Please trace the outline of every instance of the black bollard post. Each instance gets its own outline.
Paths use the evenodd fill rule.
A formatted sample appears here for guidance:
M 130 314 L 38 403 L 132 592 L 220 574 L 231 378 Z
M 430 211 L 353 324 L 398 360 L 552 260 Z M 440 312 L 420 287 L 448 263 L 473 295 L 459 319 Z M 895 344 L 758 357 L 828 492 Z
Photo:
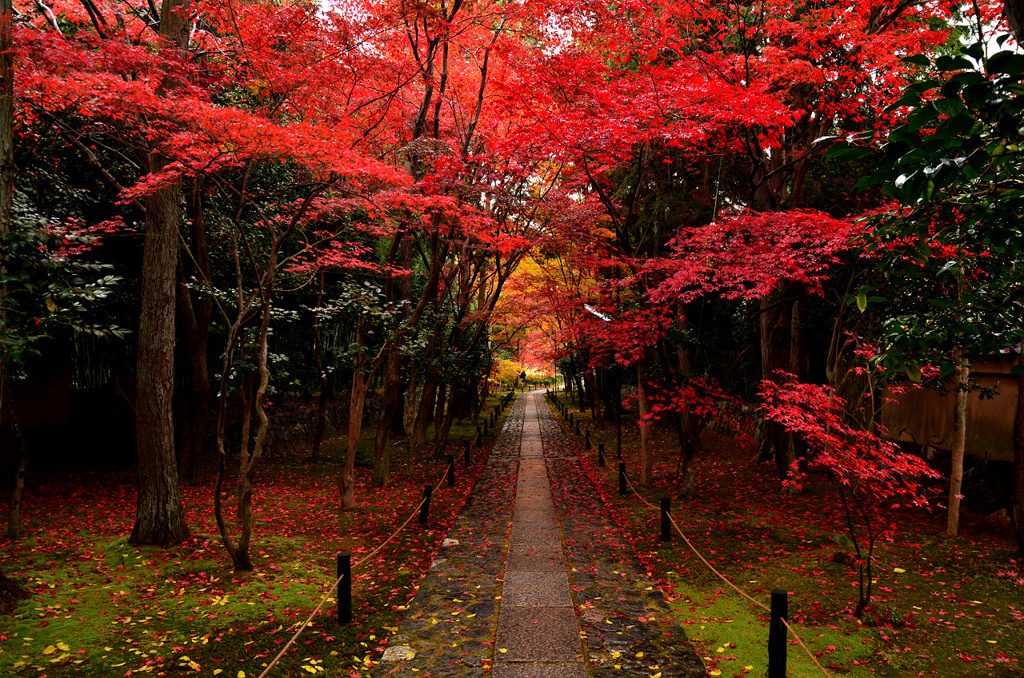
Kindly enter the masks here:
M 483 427 L 483 436 L 486 437 L 488 436 L 488 426 L 486 421 L 485 420 Z
M 448 487 L 453 487 L 455 483 L 455 472 L 454 455 L 448 453 L 447 458 L 448 465 L 447 472 L 447 481 Z
M 671 525 L 669 516 L 671 508 L 671 499 L 668 497 L 662 497 L 661 502 L 661 542 L 667 542 L 671 541 Z
M 475 445 L 478 449 L 483 447 L 483 440 L 479 430 L 475 439 Z
M 625 462 L 619 462 L 619 495 L 627 495 L 626 467 Z
M 338 605 L 337 611 L 338 623 L 344 625 L 351 623 L 352 619 L 351 578 L 351 555 L 346 553 L 337 553 L 337 576 L 339 580 L 336 592 L 337 603 Z
M 603 443 L 600 443 L 598 449 L 598 467 L 605 467 L 604 445 Z
M 464 440 L 464 463 L 467 468 L 471 465 L 470 442 L 469 440 Z
M 420 525 L 426 525 L 428 520 L 432 487 L 429 483 L 424 486 L 424 500 L 421 507 L 419 522 Z
M 590 433 L 591 433 L 590 429 L 585 429 L 585 449 L 590 450 L 592 447 L 590 437 Z
M 580 437 L 581 433 L 580 426 L 580 422 L 577 420 L 575 424 L 575 435 Z
M 787 666 L 787 645 L 786 641 L 787 635 L 782 619 L 788 617 L 788 592 L 776 589 L 771 592 L 771 613 L 768 646 L 768 678 L 785 678 Z
M 572 414 L 570 411 L 569 416 L 569 423 L 570 427 L 573 426 L 574 422 L 573 412 Z

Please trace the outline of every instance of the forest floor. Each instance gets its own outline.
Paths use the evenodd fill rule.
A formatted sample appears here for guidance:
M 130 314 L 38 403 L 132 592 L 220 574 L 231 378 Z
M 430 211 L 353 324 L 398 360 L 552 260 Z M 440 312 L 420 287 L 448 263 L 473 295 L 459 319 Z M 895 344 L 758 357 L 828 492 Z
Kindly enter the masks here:
M 640 492 L 656 507 L 663 496 L 673 497 L 673 515 L 685 534 L 711 564 L 755 599 L 767 603 L 772 589 L 788 590 L 790 621 L 817 659 L 833 676 L 965 676 L 976 677 L 1024 674 L 1024 578 L 1017 576 L 1015 543 L 1009 526 L 991 519 L 963 514 L 960 539 L 946 538 L 944 510 L 901 510 L 890 516 L 897 529 L 876 546 L 873 603 L 859 620 L 852 616 L 859 588 L 856 567 L 833 561 L 836 553 L 853 550 L 837 492 L 821 477 L 814 479 L 802 494 L 781 494 L 773 466 L 752 464 L 753 450 L 728 436 L 706 433 L 698 460 L 697 496 L 676 500 L 676 445 L 674 431 L 658 428 L 654 440 L 657 463 L 652 486 Z M 593 449 L 587 450 L 563 417 L 559 417 L 567 436 L 574 438 L 581 461 L 652 576 L 659 583 L 678 622 L 683 625 L 713 676 L 761 675 L 767 662 L 767 615 L 739 595 L 700 562 L 676 534 L 670 543 L 660 542 L 660 516 L 631 493 L 619 497 L 615 426 L 583 416 L 582 429 L 591 429 Z M 791 637 L 788 655 L 791 676 L 802 678 L 822 675 Z M 623 430 L 623 457 L 634 484 L 640 446 L 634 426 Z M 596 449 L 603 442 L 609 460 L 603 469 L 597 466 Z M 582 415 L 573 407 L 574 421 Z
M 341 627 L 333 619 L 336 607 L 331 599 L 281 662 L 273 675 L 319 674 L 349 677 L 369 674 L 481 470 L 487 449 L 473 449 L 470 469 L 463 466 L 462 441 L 475 435 L 475 427 L 468 422 L 453 426 L 448 447 L 456 456 L 456 485 L 450 489 L 442 480 L 445 464 L 396 452 L 392 460 L 392 482 L 382 490 L 368 487 L 372 430 L 364 431 L 357 477 L 357 511 L 338 513 L 337 482 L 344 456 L 344 439 L 326 444 L 319 464 L 292 456 L 264 460 L 257 468 L 254 493 L 253 572 L 234 573 L 217 531 L 212 508 L 213 476 L 205 476 L 199 486 L 182 488 L 192 538 L 176 548 L 135 547 L 126 542 L 134 520 L 136 479 L 132 471 L 52 472 L 39 466 L 31 468 L 23 505 L 24 539 L 0 543 L 0 570 L 31 592 L 11 616 L 0 617 L 0 676 L 68 676 L 193 675 L 247 678 L 257 677 L 334 583 L 337 552 L 351 552 L 353 564 L 387 539 L 420 503 L 425 481 L 434 484 L 428 525 L 422 528 L 415 519 L 374 558 L 353 572 L 353 625 Z M 482 412 L 486 416 L 499 402 L 494 395 Z

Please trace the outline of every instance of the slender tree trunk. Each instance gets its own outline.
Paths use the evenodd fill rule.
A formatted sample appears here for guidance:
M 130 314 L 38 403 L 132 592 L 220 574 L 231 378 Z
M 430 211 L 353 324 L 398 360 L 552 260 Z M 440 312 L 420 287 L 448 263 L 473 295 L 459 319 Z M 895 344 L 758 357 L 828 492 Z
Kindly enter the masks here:
M 13 150 L 14 105 L 13 101 L 14 57 L 12 53 L 13 43 L 13 17 L 12 0 L 0 0 L 0 235 L 9 233 L 11 220 L 16 169 L 14 165 Z
M 439 456 L 444 449 L 453 423 L 456 409 L 456 400 L 458 389 L 452 384 L 448 389 L 448 400 L 442 425 L 436 439 L 434 456 Z
M 323 358 L 323 351 L 324 347 L 320 325 L 320 310 L 323 304 L 326 271 L 322 268 L 318 273 L 318 296 L 313 321 L 313 329 L 315 344 L 315 361 L 319 376 L 320 384 L 317 411 L 317 416 L 310 458 L 313 461 L 319 461 L 321 454 L 321 448 L 326 426 L 326 408 L 328 380 Z
M 372 484 L 377 487 L 381 487 L 387 484 L 390 478 L 390 462 L 394 429 L 394 419 L 400 412 L 399 402 L 402 398 L 401 383 L 401 377 L 402 357 L 396 349 L 388 350 L 385 378 L 384 399 L 381 416 L 377 426 L 374 455 L 374 467 L 371 479 Z
M 179 543 L 188 537 L 179 487 L 175 452 L 172 403 L 174 383 L 175 307 L 181 192 L 179 182 L 147 196 L 138 350 L 136 423 L 139 485 L 136 519 L 129 542 L 133 544 L 170 546 Z M 181 50 L 187 49 L 189 32 L 189 0 L 163 0 L 159 32 Z M 158 155 L 150 159 L 150 172 L 162 170 L 163 161 Z M 168 80 L 159 89 L 164 92 L 176 84 Z
M 350 399 L 349 410 L 349 421 L 347 435 L 347 450 L 344 468 L 339 478 L 339 492 L 341 500 L 341 510 L 346 511 L 354 509 L 356 505 L 354 490 L 354 472 L 356 453 L 361 434 L 363 414 L 367 389 L 367 385 L 363 371 L 364 359 L 362 350 L 365 343 L 366 327 L 365 317 L 360 316 L 357 321 L 356 343 L 359 348 L 356 355 Z
M 429 427 L 433 418 L 437 388 L 437 375 L 433 372 L 428 372 L 422 390 L 416 418 L 413 426 L 412 445 L 416 450 L 426 444 Z
M 180 480 L 190 486 L 198 485 L 200 469 L 202 465 L 204 446 L 210 421 L 209 412 L 211 388 L 207 358 L 209 331 L 212 318 L 213 303 L 205 292 L 197 294 L 195 298 L 182 279 L 179 283 L 179 314 L 184 326 L 183 336 L 189 371 L 190 397 L 185 409 L 185 421 L 182 428 L 181 452 L 178 464 Z M 202 203 L 202 184 L 197 178 L 191 185 L 188 199 L 194 255 L 199 275 L 205 281 L 211 280 L 208 244 L 206 240 Z
M 639 359 L 636 365 L 638 402 L 640 418 L 639 422 L 641 447 L 640 470 L 640 483 L 645 487 L 649 486 L 653 478 L 653 468 L 654 464 L 653 451 L 651 444 L 651 423 L 647 416 L 650 412 L 650 408 L 647 395 L 647 373 L 646 356 Z
M 20 453 L 19 464 L 15 475 L 15 479 L 12 489 L 8 517 L 7 534 L 9 538 L 16 540 L 22 538 L 22 527 L 20 517 L 20 510 L 30 454 L 29 448 L 25 441 L 18 424 L 16 412 L 12 402 L 9 412 L 9 423 L 14 437 L 18 442 Z
M 435 432 L 434 439 L 435 445 L 440 438 L 440 436 L 443 426 L 446 407 L 445 405 L 448 399 L 448 392 L 455 387 L 451 384 L 439 383 L 436 389 L 436 395 L 434 411 L 434 426 Z
M 0 0 L 0 238 L 9 234 L 11 230 L 15 170 L 13 156 L 13 77 L 13 15 L 12 0 Z M 8 534 L 12 539 L 20 536 L 20 502 L 24 479 L 24 467 L 27 462 L 23 449 L 22 456 L 11 497 L 11 504 L 8 519 Z M 8 390 L 8 366 L 4 356 L 0 356 L 0 424 L 2 424 Z M 5 283 L 0 288 L 0 337 L 6 339 L 8 329 L 7 318 L 7 287 Z M 0 275 L 6 275 L 5 263 L 8 253 L 0 248 Z M 12 433 L 15 425 L 14 402 L 8 410 Z M 0 583 L 6 590 L 7 579 L 0 572 Z
M 955 398 L 954 435 L 952 446 L 947 528 L 947 536 L 957 537 L 959 533 L 959 520 L 965 451 L 966 433 L 966 423 L 968 392 L 969 364 L 963 359 L 958 349 L 953 359 L 958 363 Z
M 1010 510 L 1010 514 L 1018 546 L 1018 569 L 1024 576 L 1024 375 L 1018 375 L 1017 384 L 1018 389 L 1014 427 L 1013 491 Z M 1024 365 L 1024 356 L 1017 363 Z
M 762 379 L 778 383 L 779 378 L 774 372 L 778 369 L 790 370 L 792 366 L 792 317 L 791 302 L 787 303 L 784 299 L 788 291 L 783 285 L 772 298 L 761 300 L 760 318 L 762 373 Z M 765 420 L 764 435 L 759 449 L 758 460 L 765 462 L 775 459 L 779 479 L 783 480 L 788 477 L 795 457 L 792 438 L 779 423 Z
M 253 409 L 258 419 L 258 427 L 251 455 L 240 464 L 239 479 L 240 496 L 238 512 L 241 517 L 241 530 L 233 560 L 236 571 L 251 571 L 253 567 L 249 554 L 249 547 L 252 531 L 252 472 L 263 453 L 270 424 L 269 418 L 263 405 L 269 384 L 270 374 L 268 364 L 269 348 L 268 344 L 270 320 L 272 315 L 270 301 L 277 255 L 276 249 L 271 252 L 268 264 L 261 312 L 262 316 L 258 336 L 259 364 L 259 379 L 253 403 Z

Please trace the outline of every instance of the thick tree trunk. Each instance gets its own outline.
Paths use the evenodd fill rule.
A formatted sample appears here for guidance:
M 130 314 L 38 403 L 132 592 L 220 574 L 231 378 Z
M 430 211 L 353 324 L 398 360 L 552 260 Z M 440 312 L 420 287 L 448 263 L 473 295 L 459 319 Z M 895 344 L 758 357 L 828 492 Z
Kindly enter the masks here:
M 174 384 L 175 304 L 181 193 L 180 184 L 176 182 L 147 196 L 144 250 L 143 255 L 137 374 L 136 429 L 139 487 L 136 519 L 129 542 L 133 544 L 170 546 L 179 543 L 188 537 L 179 487 L 175 452 L 172 403 Z M 188 46 L 189 26 L 188 0 L 163 0 L 159 33 L 183 51 Z M 151 157 L 151 171 L 161 170 L 163 161 L 158 157 Z M 174 87 L 175 83 L 168 81 L 161 85 L 160 92 Z
M 647 416 L 650 412 L 650 408 L 647 395 L 647 373 L 646 357 L 642 357 L 636 364 L 637 384 L 637 398 L 640 418 L 639 423 L 641 448 L 640 463 L 640 484 L 645 487 L 649 486 L 653 478 L 653 470 L 654 462 L 651 441 L 651 423 Z
M 1024 576 L 1024 374 L 1017 377 L 1017 386 L 1018 390 L 1014 426 L 1013 490 L 1010 511 L 1011 520 L 1013 525 L 1018 546 L 1018 569 Z M 1024 356 L 1017 363 L 1024 366 Z
M 1008 26 L 1014 35 L 1018 45 L 1024 44 L 1024 0 L 1004 0 L 1004 14 L 1008 22 Z
M 963 362 L 958 350 L 955 359 L 958 364 L 956 385 L 954 423 L 954 434 L 952 448 L 947 527 L 947 536 L 957 537 L 959 533 L 959 520 L 965 451 L 966 433 L 966 422 L 968 391 L 969 364 Z
M 130 540 L 132 544 L 170 546 L 185 540 L 189 534 L 179 493 L 172 404 L 174 384 L 175 308 L 180 191 L 176 184 L 150 195 L 146 201 L 146 233 L 144 246 L 138 356 L 136 409 L 137 417 L 138 491 L 137 514 Z

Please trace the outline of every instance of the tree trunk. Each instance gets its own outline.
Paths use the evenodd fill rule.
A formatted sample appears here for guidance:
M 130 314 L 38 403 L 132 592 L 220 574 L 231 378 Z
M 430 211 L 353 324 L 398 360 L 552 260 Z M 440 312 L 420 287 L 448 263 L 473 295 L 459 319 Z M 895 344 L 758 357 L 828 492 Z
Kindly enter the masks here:
M 1024 0 L 1004 0 L 1004 14 L 1007 19 L 1009 28 L 1014 34 L 1017 44 L 1024 44 Z
M 651 441 L 651 423 L 647 416 L 650 412 L 647 394 L 646 357 L 641 357 L 636 364 L 637 382 L 637 396 L 640 419 L 639 420 L 641 449 L 640 468 L 640 482 L 642 486 L 648 487 L 653 479 L 653 468 L 654 462 Z
M 178 483 L 172 403 L 174 384 L 175 306 L 180 190 L 175 185 L 157 191 L 146 199 L 146 234 L 144 247 L 137 375 L 137 419 L 138 489 L 137 514 L 130 540 L 131 544 L 172 546 L 188 538 Z
M 363 371 L 364 360 L 362 349 L 365 343 L 366 327 L 365 317 L 360 316 L 357 321 L 356 343 L 359 348 L 356 355 L 350 399 L 346 457 L 344 467 L 339 480 L 339 492 L 341 500 L 341 509 L 345 511 L 354 509 L 356 504 L 354 492 L 354 472 L 356 453 L 361 434 L 363 414 L 367 389 L 367 384 Z
M 180 495 L 175 454 L 172 401 L 174 384 L 175 306 L 181 192 L 180 183 L 176 182 L 147 196 L 142 274 L 137 373 L 136 433 L 139 483 L 136 520 L 129 540 L 130 544 L 170 546 L 181 542 L 189 536 Z M 187 49 L 189 31 L 188 0 L 163 0 L 159 32 L 179 49 Z M 150 161 L 150 172 L 161 170 L 164 161 L 155 155 Z M 174 83 L 165 81 L 159 90 L 173 87 Z
M 0 0 L 0 237 L 5 236 L 11 231 L 15 170 L 13 155 L 13 127 L 14 123 L 13 96 L 13 12 L 11 0 Z M 20 534 L 20 521 L 19 512 L 21 492 L 24 481 L 25 454 L 23 449 L 22 457 L 11 498 L 11 505 L 8 520 L 8 536 L 17 539 Z M 0 424 L 3 416 L 5 400 L 8 394 L 8 368 L 6 360 L 0 360 Z M 0 337 L 6 339 L 8 329 L 7 318 L 7 287 L 5 283 L 0 288 Z M 0 252 L 0 275 L 5 276 L 6 271 L 3 263 L 6 259 L 6 252 Z M 9 411 L 11 424 L 14 429 L 14 405 L 12 401 Z M 0 585 L 6 588 L 7 579 L 0 572 Z
M 438 458 L 444 449 L 454 418 L 456 409 L 455 404 L 458 391 L 453 385 L 448 387 L 448 398 L 447 407 L 444 408 L 445 414 L 442 424 L 436 438 L 434 456 Z
M 321 454 L 321 448 L 326 426 L 326 408 L 328 380 L 323 358 L 323 351 L 324 347 L 320 325 L 320 315 L 323 303 L 326 271 L 322 268 L 318 273 L 318 296 L 313 321 L 313 329 L 315 344 L 315 361 L 318 371 L 320 384 L 317 411 L 317 416 L 310 458 L 313 461 L 319 461 Z
M 198 485 L 206 436 L 210 421 L 209 412 L 211 389 L 207 356 L 210 324 L 212 319 L 213 304 L 207 294 L 198 294 L 194 300 L 183 279 L 179 284 L 179 316 L 183 325 L 183 342 L 189 368 L 189 398 L 185 409 L 178 469 L 181 481 L 190 486 Z M 203 281 L 211 281 L 209 250 L 206 239 L 202 205 L 202 184 L 198 179 L 193 181 L 188 198 L 194 256 L 198 268 L 197 272 Z
M 1018 389 L 1014 427 L 1013 490 L 1010 511 L 1011 520 L 1013 525 L 1018 546 L 1018 569 L 1024 577 L 1024 375 L 1019 375 L 1016 380 Z M 1018 361 L 1019 365 L 1024 365 L 1024 355 Z
M 13 94 L 14 67 L 13 44 L 13 17 L 12 0 L 0 0 L 0 234 L 9 233 L 11 220 L 16 169 L 14 165 L 13 152 L 14 101 Z
M 11 493 L 7 530 L 7 534 L 10 539 L 16 540 L 22 538 L 22 529 L 20 517 L 20 511 L 25 481 L 30 454 L 30 450 L 21 433 L 13 403 L 12 402 L 9 412 L 9 422 L 13 434 L 18 443 L 20 452 L 19 464 L 15 475 L 15 479 Z M 0 402 L 2 402 L 2 396 L 0 396 Z
M 395 417 L 400 414 L 400 402 L 403 398 L 401 379 L 402 356 L 396 349 L 390 349 L 387 355 L 383 406 L 376 433 L 374 453 L 374 466 L 371 481 L 374 486 L 381 487 L 387 484 L 390 478 L 390 461 Z
M 437 375 L 433 372 L 429 372 L 426 376 L 426 380 L 423 386 L 416 417 L 413 427 L 412 440 L 412 447 L 417 450 L 426 445 L 428 430 L 433 418 L 437 388 Z
M 435 444 L 440 438 L 440 434 L 442 430 L 446 411 L 446 403 L 448 399 L 448 392 L 455 387 L 451 384 L 439 383 L 436 388 L 436 396 L 434 410 L 434 427 L 435 431 L 434 440 Z
M 959 533 L 959 515 L 960 511 L 966 436 L 966 421 L 968 392 L 969 364 L 961 358 L 960 351 L 955 351 L 954 361 L 958 363 L 956 384 L 954 426 L 954 436 L 952 446 L 947 528 L 947 536 L 957 537 Z
M 776 369 L 792 370 L 792 345 L 791 328 L 792 314 L 791 303 L 785 300 L 787 290 L 781 285 L 778 293 L 771 298 L 760 300 L 760 312 L 762 379 L 769 381 L 778 382 L 779 378 L 775 373 Z M 792 443 L 792 436 L 787 434 L 783 426 L 775 422 L 765 421 L 763 438 L 759 449 L 758 460 L 764 462 L 775 459 L 778 475 L 781 481 L 788 477 L 795 454 Z

